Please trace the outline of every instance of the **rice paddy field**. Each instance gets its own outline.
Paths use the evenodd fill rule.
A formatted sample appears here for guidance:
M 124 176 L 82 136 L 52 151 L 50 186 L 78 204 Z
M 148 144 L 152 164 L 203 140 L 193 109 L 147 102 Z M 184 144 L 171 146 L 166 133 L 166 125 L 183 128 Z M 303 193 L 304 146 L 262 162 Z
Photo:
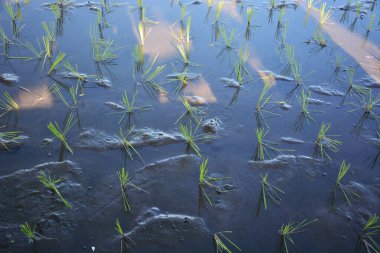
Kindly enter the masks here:
M 0 253 L 60 252 L 228 252 L 306 252 L 310 253 L 331 252 L 380 252 L 380 110 L 380 8 L 377 0 L 291 1 L 269 0 L 255 1 L 233 0 L 124 0 L 119 1 L 103 0 L 90 1 L 1 0 L 0 8 Z

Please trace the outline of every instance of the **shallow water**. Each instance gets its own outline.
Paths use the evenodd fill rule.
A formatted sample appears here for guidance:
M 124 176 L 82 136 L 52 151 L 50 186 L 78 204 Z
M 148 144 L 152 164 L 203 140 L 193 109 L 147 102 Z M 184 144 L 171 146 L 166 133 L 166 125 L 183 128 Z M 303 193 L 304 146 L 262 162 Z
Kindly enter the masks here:
M 307 10 L 306 3 L 300 2 L 297 8 L 286 8 L 277 31 L 281 8 L 275 9 L 270 22 L 268 4 L 263 2 L 225 1 L 218 25 L 229 33 L 234 30 L 236 34 L 230 50 L 224 50 L 222 34 L 215 38 L 216 3 L 209 11 L 206 2 L 199 5 L 186 4 L 187 16 L 191 16 L 191 44 L 190 61 L 200 66 L 187 66 L 187 72 L 202 74 L 177 94 L 178 82 L 169 82 L 168 75 L 182 71 L 184 66 L 169 28 L 180 19 L 180 7 L 177 1 L 144 1 L 146 18 L 159 23 L 148 25 L 149 32 L 144 45 L 146 63 L 159 53 L 155 66 L 166 64 L 165 70 L 155 79 L 167 92 L 166 98 L 150 92 L 136 82 L 131 51 L 139 41 L 138 34 L 139 13 L 135 0 L 104 9 L 110 12 L 104 16 L 102 32 L 104 38 L 113 40 L 118 58 L 110 64 L 95 65 L 91 50 L 90 27 L 97 30 L 97 12 L 85 7 L 66 7 L 61 34 L 56 33 L 53 60 L 59 50 L 66 53 L 66 59 L 82 73 L 89 75 L 91 80 L 84 84 L 84 95 L 78 98 L 78 109 L 69 109 L 56 94 L 50 94 L 48 89 L 54 82 L 77 88 L 77 81 L 65 78 L 60 73 L 67 70 L 62 65 L 48 77 L 49 61 L 42 69 L 42 62 L 35 59 L 27 61 L 14 58 L 33 55 L 21 43 L 29 42 L 38 48 L 36 40 L 45 35 L 41 22 L 56 23 L 52 10 L 41 6 L 46 2 L 38 0 L 21 6 L 22 17 L 18 27 L 25 25 L 9 47 L 8 56 L 1 56 L 0 73 L 13 73 L 20 78 L 15 84 L 1 83 L 0 93 L 7 91 L 21 107 L 18 112 L 12 111 L 2 116 L 2 131 L 21 131 L 30 138 L 18 148 L 0 153 L 0 175 L 5 187 L 14 187 L 21 205 L 7 205 L 11 198 L 3 195 L 0 201 L 0 216 L 0 252 L 91 252 L 91 246 L 95 246 L 95 252 L 118 252 L 120 245 L 114 228 L 115 218 L 119 219 L 126 234 L 138 225 L 139 217 L 155 206 L 159 213 L 174 217 L 186 215 L 203 219 L 206 230 L 195 234 L 168 227 L 166 222 L 162 222 L 162 240 L 155 240 L 150 233 L 139 233 L 136 245 L 130 242 L 130 252 L 214 252 L 213 234 L 220 231 L 234 231 L 229 237 L 245 252 L 279 252 L 280 239 L 278 231 L 283 223 L 319 218 L 304 232 L 293 236 L 296 246 L 290 246 L 290 252 L 354 252 L 358 233 L 368 217 L 380 210 L 380 177 L 378 159 L 379 149 L 367 142 L 368 138 L 376 138 L 379 126 L 377 107 L 373 107 L 375 116 L 366 118 L 361 129 L 356 127 L 363 113 L 362 109 L 351 112 L 361 100 L 359 95 L 329 96 L 311 89 L 311 98 L 326 102 L 318 104 L 308 103 L 312 120 L 299 128 L 295 125 L 302 109 L 296 97 L 310 86 L 319 86 L 346 94 L 348 90 L 348 67 L 355 67 L 354 85 L 366 86 L 360 80 L 369 76 L 375 81 L 380 82 L 380 51 L 379 18 L 377 14 L 366 43 L 364 39 L 371 15 L 379 13 L 380 6 L 374 1 L 373 10 L 362 8 L 369 11 L 355 22 L 356 12 L 350 12 L 347 20 L 342 20 L 343 10 L 334 10 L 332 17 L 320 28 L 328 45 L 322 48 L 311 40 L 318 28 L 319 13 Z M 169 134 L 178 131 L 177 120 L 185 110 L 178 95 L 199 96 L 206 100 L 203 119 L 218 118 L 222 123 L 222 127 L 212 140 L 197 142 L 203 156 L 209 159 L 208 167 L 210 175 L 231 177 L 222 184 L 233 184 L 236 190 L 220 194 L 213 189 L 205 188 L 214 205 L 199 204 L 198 177 L 200 158 L 181 156 L 190 152 L 184 142 L 161 145 L 143 145 L 136 148 L 144 161 L 132 160 L 119 149 L 86 149 L 80 146 L 80 133 L 90 129 L 102 131 L 111 136 L 128 127 L 157 129 Z M 74 206 L 71 211 L 47 192 L 36 178 L 25 178 L 30 188 L 24 189 L 10 185 L 6 175 L 41 164 L 61 160 L 71 160 L 81 172 L 74 179 L 62 172 L 70 184 L 61 186 L 64 197 Z M 259 124 L 255 115 L 256 104 L 264 85 L 262 76 L 267 70 L 276 74 L 270 90 L 271 102 L 265 108 L 277 115 L 266 114 L 261 123 L 269 131 L 265 140 L 277 142 L 285 155 L 294 155 L 285 159 L 287 166 L 262 166 L 250 163 L 257 145 L 256 130 Z M 343 159 L 352 165 L 344 180 L 344 184 L 359 183 L 363 188 L 355 188 L 363 196 L 352 199 L 352 206 L 346 205 L 342 194 L 338 192 L 333 206 L 329 205 L 329 197 Z M 329 133 L 342 142 L 337 153 L 328 152 L 332 159 L 316 160 L 303 158 L 313 156 L 314 144 L 322 122 L 331 123 Z M 60 143 L 56 138 L 50 146 L 41 147 L 44 138 L 54 138 L 46 125 L 55 121 L 61 126 L 71 110 L 77 122 L 68 134 L 68 141 L 75 154 L 66 152 L 62 158 Z M 31 245 L 18 227 L 25 222 L 36 224 L 44 231 L 45 222 L 41 222 L 46 208 L 46 214 L 57 213 L 61 220 L 55 226 L 45 228 L 44 237 L 58 238 L 50 240 L 42 239 Z M 246 65 L 249 75 L 242 88 L 226 87 L 220 78 L 236 78 L 232 71 L 240 48 L 248 48 L 250 52 Z M 280 76 L 286 62 L 285 44 L 295 46 L 295 58 L 302 66 L 303 83 L 299 86 Z M 121 115 L 104 103 L 111 102 L 120 104 L 125 90 L 131 98 L 137 89 L 136 106 L 150 106 L 149 110 L 134 113 L 133 118 L 120 121 Z M 117 173 L 124 165 L 135 183 L 151 193 L 147 195 L 132 188 L 127 189 L 133 212 L 127 214 L 123 207 Z M 260 202 L 261 176 L 269 173 L 269 181 L 284 191 L 280 204 L 269 202 L 267 210 L 257 208 Z M 0 8 L 0 23 L 8 37 L 13 38 L 10 18 L 2 4 Z M 245 38 L 247 20 L 246 10 L 250 7 L 254 9 L 250 39 Z M 112 82 L 111 88 L 100 87 L 92 82 L 98 74 Z M 32 203 L 30 211 L 22 199 L 30 194 L 44 195 Z M 284 137 L 292 137 L 306 142 L 301 145 L 280 141 Z M 342 7 L 346 1 L 328 1 L 327 7 Z M 338 55 L 344 59 L 340 70 L 336 71 L 336 59 Z M 282 110 L 280 102 L 285 101 L 293 107 L 289 110 Z M 61 87 L 64 97 L 71 102 L 70 94 Z M 378 89 L 372 88 L 372 98 L 378 96 Z M 276 152 L 270 152 L 269 160 L 277 157 Z M 20 180 L 32 174 L 20 173 Z M 46 99 L 37 99 L 46 94 Z

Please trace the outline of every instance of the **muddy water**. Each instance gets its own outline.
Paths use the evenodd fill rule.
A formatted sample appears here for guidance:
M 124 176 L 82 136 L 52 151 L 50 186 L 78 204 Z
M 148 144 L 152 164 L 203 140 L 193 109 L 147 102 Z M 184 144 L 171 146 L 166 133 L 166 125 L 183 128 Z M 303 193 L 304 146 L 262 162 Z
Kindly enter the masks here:
M 46 75 L 51 64 L 35 60 L 14 59 L 33 55 L 21 43 L 29 42 L 38 48 L 36 40 L 45 35 L 41 22 L 55 23 L 54 14 L 38 0 L 21 6 L 22 17 L 18 27 L 25 25 L 8 49 L 8 57 L 1 56 L 0 74 L 11 73 L 20 77 L 16 83 L 1 83 L 1 93 L 7 91 L 20 105 L 20 110 L 2 115 L 2 131 L 21 131 L 28 137 L 20 147 L 0 152 L 0 223 L 0 252 L 92 252 L 119 252 L 120 241 L 113 226 L 117 217 L 129 239 L 128 243 L 130 252 L 214 252 L 213 234 L 220 231 L 233 231 L 230 237 L 244 252 L 273 252 L 279 250 L 279 229 L 285 222 L 319 218 L 306 232 L 292 236 L 297 246 L 289 251 L 312 252 L 354 252 L 358 232 L 371 214 L 379 213 L 380 181 L 376 136 L 379 124 L 377 117 L 366 119 L 360 131 L 354 131 L 364 110 L 351 111 L 360 101 L 360 96 L 340 96 L 348 91 L 348 67 L 355 67 L 354 83 L 361 86 L 379 83 L 379 19 L 377 15 L 367 42 L 363 42 L 372 13 L 379 13 L 379 6 L 368 1 L 362 4 L 362 13 L 355 23 L 356 13 L 351 10 L 343 20 L 344 11 L 336 9 L 328 22 L 321 30 L 328 44 L 323 49 L 312 41 L 318 26 L 318 15 L 312 11 L 305 22 L 307 11 L 302 0 L 295 9 L 292 3 L 286 8 L 277 31 L 280 8 L 274 10 L 271 20 L 267 3 L 225 1 L 218 24 L 229 33 L 236 31 L 231 50 L 224 50 L 222 35 L 215 39 L 215 5 L 208 11 L 207 2 L 197 5 L 183 2 L 192 21 L 190 61 L 201 66 L 187 66 L 187 72 L 199 74 L 179 95 L 198 96 L 206 101 L 204 120 L 217 118 L 221 126 L 212 140 L 198 142 L 202 155 L 208 158 L 209 175 L 230 177 L 217 184 L 233 190 L 222 194 L 213 189 L 206 189 L 213 205 L 208 204 L 198 187 L 198 175 L 201 159 L 188 150 L 184 141 L 179 137 L 176 122 L 185 109 L 176 92 L 177 82 L 168 82 L 167 76 L 184 68 L 169 28 L 180 19 L 180 7 L 177 1 L 144 1 L 146 18 L 159 23 L 148 25 L 150 31 L 145 42 L 145 62 L 159 54 L 156 66 L 166 64 L 166 68 L 156 79 L 168 93 L 166 97 L 153 96 L 134 81 L 132 50 L 139 41 L 137 29 L 139 18 L 137 3 L 128 1 L 114 5 L 103 19 L 110 25 L 102 28 L 103 37 L 113 40 L 118 58 L 110 64 L 95 66 L 91 52 L 90 27 L 97 29 L 97 12 L 92 8 L 100 8 L 99 2 L 91 8 L 73 4 L 66 7 L 61 34 L 56 33 L 55 54 L 60 50 L 67 54 L 66 59 L 82 73 L 101 76 L 110 80 L 113 87 L 106 88 L 89 81 L 84 84 L 84 95 L 78 98 L 78 110 L 72 110 L 76 123 L 68 135 L 68 142 L 75 152 L 60 154 L 61 145 L 56 138 L 49 146 L 41 147 L 44 139 L 53 137 L 47 126 L 51 121 L 62 125 L 70 109 L 54 93 L 41 100 L 53 83 L 76 87 L 76 80 L 67 79 L 60 73 L 67 70 L 62 65 L 50 76 Z M 268 70 L 277 75 L 269 93 L 273 102 L 266 107 L 278 116 L 266 115 L 267 140 L 279 143 L 285 156 L 272 152 L 265 162 L 251 162 L 257 145 L 255 108 L 264 84 L 259 75 Z M 330 133 L 343 142 L 337 153 L 329 152 L 332 160 L 312 158 L 316 138 L 322 122 L 331 123 Z M 338 193 L 333 207 L 327 202 L 343 159 L 352 165 L 343 181 L 362 197 L 352 199 L 352 206 L 346 205 L 342 194 Z M 239 89 L 226 87 L 220 78 L 237 78 L 231 73 L 240 47 L 251 50 L 246 66 L 249 73 L 248 82 Z M 296 61 L 302 64 L 303 83 L 297 90 L 295 82 L 280 76 L 286 62 L 285 44 L 294 45 Z M 74 207 L 69 210 L 37 180 L 38 171 L 48 169 L 52 174 L 66 179 L 59 187 L 62 194 Z M 120 116 L 106 102 L 120 104 L 125 90 L 131 97 L 136 89 L 136 106 L 150 106 L 149 110 L 135 113 L 131 119 L 120 122 Z M 132 210 L 128 215 L 124 210 L 116 172 L 125 166 L 135 183 L 151 194 L 127 188 Z M 267 211 L 260 204 L 260 175 L 267 174 L 270 182 L 283 190 L 280 205 L 270 202 Z M 120 141 L 114 134 L 131 126 L 140 134 L 133 142 L 144 161 L 132 160 L 120 148 Z M 296 98 L 303 89 L 311 91 L 311 98 L 321 100 L 308 105 L 313 120 L 299 128 L 295 127 L 301 108 Z M 37 231 L 49 239 L 41 239 L 32 245 L 18 229 L 25 221 L 37 225 Z M 1 4 L 0 22 L 8 37 L 13 38 L 10 17 Z M 253 8 L 251 38 L 245 38 L 247 20 L 246 9 Z M 335 71 L 337 54 L 344 59 L 340 71 Z M 326 4 L 335 7 L 345 6 L 344 0 Z M 292 107 L 285 111 L 278 102 L 286 101 Z M 70 102 L 70 94 L 61 88 L 63 95 Z M 376 97 L 379 91 L 372 87 L 372 96 Z M 305 142 L 295 144 L 290 137 Z M 148 134 L 139 130 L 149 128 Z

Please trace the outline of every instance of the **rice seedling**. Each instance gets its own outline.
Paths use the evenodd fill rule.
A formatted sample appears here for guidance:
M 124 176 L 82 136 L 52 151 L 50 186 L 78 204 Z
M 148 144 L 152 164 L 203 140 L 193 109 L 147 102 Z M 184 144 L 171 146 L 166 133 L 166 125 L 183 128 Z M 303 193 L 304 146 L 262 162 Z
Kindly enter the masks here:
M 128 172 L 126 171 L 124 167 L 119 171 L 117 173 L 118 179 L 119 179 L 122 196 L 124 208 L 126 212 L 130 212 L 132 210 L 128 200 L 128 197 L 126 191 L 126 187 L 129 186 L 134 188 L 140 191 L 142 191 L 149 194 L 150 193 L 146 191 L 136 185 L 132 182 Z
M 375 97 L 372 96 L 372 92 L 373 91 L 369 90 L 369 95 L 367 100 L 364 96 L 361 96 L 357 97 L 358 101 L 358 103 L 350 103 L 356 108 L 348 111 L 353 112 L 358 110 L 362 110 L 364 118 L 366 119 L 370 117 L 378 119 L 380 117 L 376 114 L 375 110 L 380 106 L 380 94 L 379 94 Z
M 363 226 L 361 231 L 358 236 L 356 248 L 356 252 L 362 252 L 363 245 L 366 253 L 376 253 L 380 252 L 380 247 L 379 243 L 375 240 L 374 236 L 378 236 L 380 229 L 379 218 L 376 214 L 372 214 L 369 218 L 364 226 Z
M 65 123 L 63 130 L 61 130 L 57 122 L 56 121 L 54 125 L 51 121 L 47 127 L 53 134 L 56 138 L 58 138 L 67 150 L 72 154 L 73 154 L 73 151 L 69 145 L 67 141 L 67 136 L 69 132 L 73 126 L 76 122 L 76 119 L 74 122 L 74 117 L 72 113 L 70 113 Z
M 180 10 L 180 22 L 183 23 L 184 19 L 187 14 L 186 5 L 183 4 L 182 5 L 180 1 L 181 12 Z
M 205 196 L 209 204 L 212 205 L 212 204 L 211 200 L 206 192 L 203 187 L 203 186 L 207 186 L 211 188 L 218 188 L 217 186 L 213 184 L 213 180 L 214 181 L 225 179 L 224 177 L 220 178 L 217 178 L 208 176 L 208 170 L 207 166 L 208 162 L 208 158 L 204 160 L 200 165 L 199 181 L 198 184 L 203 196 Z
M 116 219 L 115 222 L 115 229 L 120 237 L 121 238 L 120 243 L 121 250 L 119 251 L 122 253 L 123 251 L 123 245 L 124 243 L 127 248 L 128 246 L 126 242 L 126 237 L 124 233 L 122 228 L 118 219 Z M 139 0 L 140 3 L 141 0 Z
M 19 7 L 16 11 L 15 11 L 12 6 L 9 2 L 7 2 L 4 4 L 4 8 L 11 20 L 11 24 L 12 28 L 13 37 L 18 37 L 20 33 L 24 26 L 19 27 L 17 22 L 16 19 L 21 19 L 21 11 Z M 17 5 L 16 6 L 17 8 Z
M 120 50 L 122 48 L 115 48 L 115 44 L 114 44 L 113 40 L 107 39 L 101 39 L 97 38 L 95 29 L 90 29 L 90 36 L 92 47 L 92 54 L 93 58 L 96 63 L 106 64 L 113 63 L 111 62 L 118 58 L 116 51 Z
M 90 77 L 86 75 L 79 72 L 77 65 L 73 66 L 71 64 L 69 61 L 65 61 L 63 64 L 63 65 L 70 74 L 71 76 L 76 78 L 77 80 L 82 82 L 86 82 L 88 81 L 87 78 Z
M 222 231 L 214 234 L 214 240 L 216 247 L 216 253 L 221 253 L 225 252 L 227 253 L 231 253 L 233 252 L 227 245 L 231 246 L 239 251 L 241 251 L 241 249 L 232 241 L 224 234 L 230 234 L 233 232 L 231 231 Z M 222 240 L 224 240 L 228 243 L 226 246 L 226 243 Z
M 184 44 L 179 44 L 178 43 L 177 48 L 180 54 L 181 58 L 181 59 L 185 65 L 185 66 L 190 65 L 191 65 L 190 60 L 190 48 L 187 46 L 182 45 Z
M 31 60 L 36 59 L 41 60 L 44 56 L 45 53 L 44 50 L 42 50 L 39 39 L 38 41 L 37 39 L 38 49 L 32 45 L 29 41 L 25 42 L 23 46 L 30 51 L 33 55 L 33 57 L 28 57 L 27 61 L 28 60 Z
M 364 47 L 369 38 L 369 35 L 373 28 L 374 22 L 375 24 L 376 16 L 373 12 L 373 14 L 371 16 L 366 28 L 367 29 L 365 35 L 363 36 L 363 40 L 362 47 Z
M 20 110 L 20 107 L 15 100 L 11 97 L 7 91 L 6 90 L 3 94 L 3 99 L 0 100 L 0 110 L 4 111 L 4 112 L 0 114 L 0 118 L 1 117 L 10 112 L 15 111 L 17 111 L 16 112 Z
M 267 77 L 264 77 L 264 86 L 261 92 L 258 100 L 256 106 L 256 113 L 257 117 L 260 117 L 265 119 L 264 114 L 269 114 L 273 116 L 280 116 L 277 114 L 272 112 L 265 108 L 271 103 L 271 95 L 268 96 L 267 94 L 269 91 L 271 87 L 269 76 L 265 76 Z
M 45 32 L 45 36 L 50 43 L 54 43 L 55 41 L 55 34 L 54 30 L 55 30 L 54 24 L 52 24 L 48 25 L 44 20 L 42 23 L 42 26 Z
M 234 64 L 233 68 L 233 72 L 236 78 L 236 80 L 240 86 L 249 81 L 246 77 L 247 76 L 249 76 L 249 73 L 246 67 L 245 66 L 246 61 L 249 56 L 249 51 L 245 50 L 243 54 L 242 48 L 241 50 L 240 48 L 239 58 Z
M 355 68 L 351 67 L 350 66 L 347 70 L 348 75 L 349 87 L 348 92 L 351 94 L 358 95 L 362 97 L 370 94 L 370 90 L 371 89 L 354 84 L 354 78 Z
M 45 173 L 44 171 L 41 171 L 37 177 L 40 181 L 46 188 L 50 190 L 54 193 L 61 199 L 65 206 L 71 209 L 72 209 L 72 207 L 68 202 L 67 200 L 63 198 L 57 187 L 57 184 L 62 182 L 63 180 L 63 178 L 57 178 L 51 177 L 50 173 L 49 172 Z
M 183 96 L 181 99 L 181 100 L 186 110 L 185 111 L 177 120 L 174 124 L 178 124 L 185 116 L 189 116 L 191 120 L 193 120 L 197 125 L 199 122 L 198 115 L 206 113 L 200 109 L 196 107 L 191 105 Z
M 131 160 L 133 160 L 133 153 L 138 156 L 141 161 L 143 161 L 142 157 L 140 155 L 137 151 L 133 146 L 130 140 L 128 140 L 129 136 L 130 136 L 134 129 L 134 125 L 130 130 L 128 130 L 124 133 L 122 129 L 120 128 L 118 137 L 121 139 L 121 143 L 124 151 L 128 154 Z
M 3 50 L 3 55 L 7 56 L 8 54 L 8 49 L 11 44 L 13 44 L 13 41 L 10 39 L 9 39 L 4 30 L 2 26 L 0 24 L 0 30 L 1 42 Z
M 296 62 L 294 62 L 294 63 L 290 65 L 291 69 L 292 75 L 295 81 L 297 86 L 303 84 L 302 73 L 302 65 Z
M 219 20 L 221 12 L 223 8 L 224 2 L 223 0 L 219 0 L 217 7 L 215 18 L 215 22 L 216 24 Z
M 311 111 L 308 109 L 309 105 L 309 100 L 311 96 L 311 92 L 305 92 L 305 90 L 302 90 L 301 95 L 302 96 L 298 96 L 298 94 L 296 97 L 300 106 L 301 106 L 301 112 L 294 126 L 294 130 L 297 131 L 299 131 L 303 129 L 303 125 L 306 120 L 307 125 L 308 124 L 311 122 L 315 123 L 314 122 L 314 120 L 311 116 Z
M 150 105 L 144 106 L 137 106 L 135 105 L 136 97 L 138 93 L 138 91 L 137 90 L 133 96 L 132 100 L 130 100 L 130 99 L 126 91 L 125 91 L 123 95 L 122 96 L 122 104 L 125 109 L 122 113 L 123 113 L 123 115 L 119 122 L 120 124 L 127 114 L 131 114 L 135 112 L 149 110 Z
M 339 73 L 343 65 L 343 61 L 344 62 L 346 58 L 345 58 L 339 54 L 337 54 L 335 58 L 335 68 L 334 72 L 337 73 Z
M 260 160 L 265 160 L 266 158 L 270 158 L 270 154 L 269 153 L 270 151 L 279 152 L 286 151 L 283 149 L 276 148 L 273 146 L 278 146 L 279 144 L 269 141 L 265 140 L 266 137 L 269 131 L 269 128 L 266 132 L 263 128 L 257 128 L 256 131 L 257 144 L 255 153 L 254 157 L 253 157 L 255 161 Z M 292 150 L 287 150 L 290 151 Z
M 318 219 L 315 219 L 311 221 L 307 221 L 307 219 L 304 220 L 298 223 L 294 222 L 289 222 L 289 223 L 285 225 L 285 224 L 282 225 L 279 231 L 280 237 L 281 246 L 280 247 L 285 249 L 285 252 L 288 253 L 288 245 L 287 243 L 289 242 L 294 245 L 296 245 L 295 244 L 292 238 L 292 235 L 306 231 L 306 227 L 313 223 L 318 221 Z
M 47 74 L 49 75 L 58 68 L 58 67 L 63 60 L 66 55 L 66 54 L 60 51 L 53 62 L 52 63 Z
M 277 5 L 276 0 L 269 0 L 269 8 L 271 9 L 275 9 Z
M 31 225 L 27 222 L 26 222 L 20 226 L 20 230 L 24 235 L 28 237 L 29 241 L 29 243 L 34 243 L 36 241 L 36 237 L 37 233 L 35 230 L 35 226 L 34 225 L 32 229 Z
M 333 138 L 337 137 L 339 135 L 329 135 L 326 133 L 330 130 L 331 124 L 322 123 L 320 129 L 318 133 L 317 139 L 315 142 L 314 156 L 318 157 L 319 155 L 322 159 L 327 158 L 330 160 L 332 160 L 329 154 L 328 155 L 328 151 L 334 152 L 335 153 L 339 151 L 339 150 L 338 146 L 342 144 L 342 142 Z
M 340 167 L 336 181 L 334 187 L 330 196 L 330 201 L 331 205 L 334 202 L 336 194 L 338 190 L 339 189 L 344 196 L 345 200 L 348 205 L 351 205 L 350 198 L 350 196 L 361 197 L 351 189 L 348 185 L 343 185 L 342 181 L 345 175 L 346 175 L 350 168 L 351 164 L 346 164 L 345 160 L 343 160 Z
M 232 43 L 235 38 L 236 38 L 235 31 L 233 28 L 230 33 L 227 32 L 224 26 L 223 26 L 221 30 L 221 36 L 223 40 L 224 44 L 224 46 L 227 50 L 231 50 L 232 48 Z
M 6 145 L 9 143 L 13 143 L 20 144 L 20 142 L 18 142 L 24 138 L 21 136 L 22 132 L 18 131 L 9 131 L 7 132 L 0 132 L 0 138 L 2 141 L 1 143 L 0 141 L 0 145 L 4 147 L 5 149 L 9 151 L 9 147 Z
M 323 25 L 327 23 L 327 22 L 330 18 L 332 16 L 333 12 L 331 8 L 330 9 L 326 11 L 326 2 L 324 2 L 324 4 L 323 2 L 319 11 L 320 16 L 319 19 L 319 25 Z
M 250 26 L 251 25 L 251 21 L 254 13 L 253 9 L 250 7 L 249 8 L 248 7 L 246 11 L 247 17 L 247 26 Z
M 73 103 L 69 103 L 65 97 L 62 93 L 59 87 L 54 83 L 50 86 L 49 90 L 54 94 L 59 97 L 62 102 L 70 109 L 77 108 L 78 106 L 77 98 L 77 94 L 74 88 L 72 87 L 69 88 L 69 92 L 71 96 L 72 102 Z
M 167 65 L 160 65 L 156 67 L 154 67 L 155 64 L 159 54 L 156 54 L 155 58 L 152 61 L 150 58 L 147 64 L 147 68 L 144 69 L 142 75 L 142 83 L 147 85 L 157 92 L 164 93 L 165 91 L 155 79 L 163 72 L 166 66 Z
M 326 39 L 324 38 L 323 33 L 320 29 L 317 29 L 315 33 L 313 34 L 313 38 L 312 38 L 315 43 L 316 44 L 322 49 L 326 47 L 327 45 Z
M 261 176 L 261 190 L 260 194 L 264 205 L 264 209 L 266 210 L 268 205 L 267 204 L 267 197 L 275 203 L 280 204 L 281 199 L 279 195 L 280 193 L 284 195 L 284 191 L 283 191 L 279 188 L 268 182 L 268 172 L 265 176 Z
M 208 134 L 197 134 L 197 131 L 201 123 L 201 121 L 197 124 L 195 129 L 194 130 L 191 124 L 187 125 L 185 125 L 179 124 L 179 131 L 186 142 L 188 147 L 189 148 L 193 151 L 200 157 L 202 157 L 201 153 L 199 152 L 201 151 L 199 147 L 196 143 L 198 141 L 207 140 L 205 139 L 209 139 L 212 137 Z
M 145 61 L 144 47 L 142 45 L 138 44 L 136 44 L 132 52 L 132 54 L 134 65 L 134 71 L 140 72 L 141 71 Z
M 143 47 L 145 44 L 145 42 L 151 30 L 146 31 L 146 28 L 145 23 L 141 22 L 139 22 L 138 27 L 138 31 L 140 42 L 140 43 Z
M 294 46 L 289 45 L 287 44 L 285 48 L 285 54 L 286 52 L 285 58 L 286 56 L 286 61 L 287 61 L 285 66 L 282 71 L 281 74 L 286 76 L 290 76 L 290 75 L 292 71 L 292 65 L 296 64 L 297 63 L 295 57 L 295 50 Z
M 139 10 L 140 9 L 144 8 L 143 7 L 143 1 L 141 0 L 137 0 Z

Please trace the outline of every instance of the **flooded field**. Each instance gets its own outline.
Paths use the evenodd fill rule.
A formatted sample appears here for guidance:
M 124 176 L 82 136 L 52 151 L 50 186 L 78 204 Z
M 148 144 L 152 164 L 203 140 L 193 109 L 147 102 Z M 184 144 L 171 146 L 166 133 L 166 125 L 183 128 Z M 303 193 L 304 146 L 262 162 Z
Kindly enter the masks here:
M 377 0 L 296 1 L 180 0 L 86 1 L 2 0 L 0 7 L 0 252 L 12 253 L 23 252 L 140 252 L 309 252 L 380 252 L 379 216 L 380 210 L 380 8 Z

